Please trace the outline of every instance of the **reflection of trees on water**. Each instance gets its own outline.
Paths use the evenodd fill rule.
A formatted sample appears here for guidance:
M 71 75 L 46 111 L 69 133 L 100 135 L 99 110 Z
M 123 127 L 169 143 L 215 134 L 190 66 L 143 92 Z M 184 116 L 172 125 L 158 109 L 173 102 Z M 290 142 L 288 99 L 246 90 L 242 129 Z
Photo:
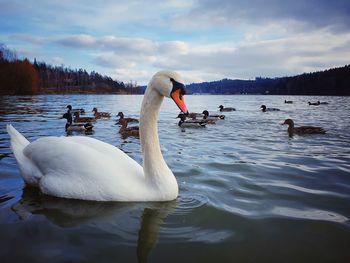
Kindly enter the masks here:
M 21 220 L 27 220 L 34 215 L 39 214 L 44 216 L 53 223 L 61 227 L 74 227 L 88 224 L 100 229 L 105 232 L 115 234 L 122 238 L 123 243 L 128 242 L 132 245 L 137 241 L 137 257 L 139 262 L 147 262 L 147 258 L 158 241 L 159 232 L 164 219 L 176 208 L 176 201 L 155 203 L 134 203 L 112 202 L 98 202 L 75 200 L 57 198 L 41 194 L 36 188 L 24 188 L 22 197 L 17 203 L 12 206 L 12 210 L 18 215 Z

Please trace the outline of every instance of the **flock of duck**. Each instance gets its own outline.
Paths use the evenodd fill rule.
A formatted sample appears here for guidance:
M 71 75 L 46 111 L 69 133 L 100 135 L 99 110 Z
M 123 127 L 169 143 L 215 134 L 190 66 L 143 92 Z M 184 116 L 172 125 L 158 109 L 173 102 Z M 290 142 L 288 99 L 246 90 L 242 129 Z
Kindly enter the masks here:
M 102 118 L 110 118 L 111 114 L 107 112 L 99 112 L 95 106 L 91 112 L 94 112 L 93 117 L 81 117 L 80 114 L 85 114 L 85 110 L 81 108 L 73 109 L 71 105 L 67 105 L 67 111 L 62 117 L 68 120 L 65 127 L 66 131 L 90 131 L 94 128 L 93 123 Z M 203 110 L 202 114 L 193 112 L 186 114 L 182 112 L 175 118 L 179 118 L 178 126 L 184 128 L 206 127 L 207 124 L 216 124 L 217 120 L 225 120 L 225 115 L 221 114 L 209 114 L 208 110 Z M 120 125 L 119 133 L 123 136 L 132 136 L 139 137 L 139 126 L 129 126 L 129 123 L 139 123 L 138 119 L 129 117 L 125 117 L 123 112 L 119 112 L 116 116 L 120 118 L 116 121 L 116 125 Z M 319 127 L 308 126 L 294 127 L 294 121 L 291 119 L 286 119 L 282 125 L 289 125 L 287 130 L 290 135 L 295 134 L 325 134 L 326 132 L 323 128 Z M 221 104 L 218 108 L 220 113 L 236 111 L 236 109 L 232 107 L 225 107 Z M 273 111 L 281 111 L 277 108 L 269 108 L 262 104 L 260 108 L 262 112 Z M 319 106 L 317 105 L 329 104 L 326 102 L 322 102 L 319 101 L 315 102 L 308 102 L 308 105 Z M 294 102 L 285 100 L 285 104 L 291 104 Z M 71 118 L 73 114 L 74 118 Z
M 117 147 L 88 136 L 56 136 L 43 137 L 30 142 L 10 124 L 6 127 L 11 140 L 11 148 L 13 152 L 23 179 L 27 185 L 38 187 L 43 194 L 64 198 L 99 201 L 168 201 L 176 199 L 178 195 L 178 185 L 175 176 L 164 160 L 159 142 L 157 124 L 158 113 L 164 97 L 171 98 L 181 111 L 179 126 L 193 122 L 198 122 L 208 124 L 225 118 L 224 114 L 211 115 L 205 110 L 201 114 L 195 113 L 190 114 L 184 101 L 185 89 L 181 76 L 177 72 L 171 71 L 159 71 L 151 79 L 144 94 L 139 119 L 127 118 L 122 112 L 118 113 L 121 135 L 125 132 L 139 134 L 143 162 L 142 166 Z M 97 108 L 93 109 L 94 117 L 80 117 L 85 111 L 81 109 L 74 109 L 69 104 L 63 118 L 67 119 L 66 129 L 71 130 L 75 125 L 77 129 L 92 129 L 92 123 L 101 118 L 110 118 L 111 113 L 99 112 Z M 292 119 L 287 119 L 283 124 L 289 125 L 288 130 L 293 133 L 325 133 L 321 127 L 295 127 Z M 220 104 L 220 112 L 234 111 L 234 108 L 226 108 Z M 126 127 L 132 122 L 139 122 L 139 128 Z M 266 106 L 261 108 L 263 112 L 270 110 Z
M 209 111 L 205 110 L 201 114 L 197 113 L 190 113 L 187 115 L 181 113 L 177 116 L 180 118 L 179 127 L 204 127 L 208 124 L 215 124 L 217 120 L 221 120 L 225 119 L 225 115 L 209 115 Z M 306 126 L 295 127 L 293 119 L 287 119 L 280 125 L 289 125 L 287 130 L 290 135 L 297 134 L 325 134 L 326 132 L 322 127 Z M 236 109 L 232 107 L 224 107 L 223 105 L 219 105 L 220 112 L 225 112 L 236 111 Z M 262 112 L 273 111 L 281 111 L 277 108 L 269 108 L 262 104 L 260 108 Z M 316 106 L 324 104 L 329 104 L 326 102 L 322 102 L 318 101 L 313 103 L 309 102 L 308 101 L 308 105 L 316 105 Z M 291 104 L 294 102 L 285 100 L 284 102 L 287 104 Z
M 94 126 L 93 125 L 97 120 L 102 118 L 106 119 L 111 117 L 111 113 L 107 112 L 99 112 L 97 108 L 95 107 L 92 109 L 93 117 L 81 117 L 81 114 L 85 114 L 85 110 L 83 108 L 79 108 L 73 109 L 71 105 L 66 105 L 67 112 L 63 114 L 62 118 L 67 120 L 65 127 L 66 132 L 77 131 L 92 131 Z M 119 112 L 117 115 L 119 118 L 116 123 L 121 126 L 119 130 L 119 133 L 124 136 L 134 136 L 139 137 L 139 127 L 137 126 L 127 127 L 128 123 L 132 123 L 134 122 L 138 124 L 139 120 L 134 118 L 125 118 L 123 112 Z

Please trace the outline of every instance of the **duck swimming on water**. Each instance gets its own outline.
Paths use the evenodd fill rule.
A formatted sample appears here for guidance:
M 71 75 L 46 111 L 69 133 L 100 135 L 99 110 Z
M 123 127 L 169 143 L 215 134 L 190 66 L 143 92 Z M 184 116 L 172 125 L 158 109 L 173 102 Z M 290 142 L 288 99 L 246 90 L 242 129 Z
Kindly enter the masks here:
M 304 126 L 298 127 L 294 127 L 294 121 L 291 119 L 286 119 L 282 125 L 288 125 L 288 132 L 290 135 L 295 134 L 325 134 L 326 132 L 322 127 Z
M 74 112 L 79 112 L 81 114 L 85 114 L 85 110 L 83 108 L 79 108 L 73 109 L 71 105 L 67 105 L 66 108 L 69 109 L 72 114 L 76 113 Z
M 261 105 L 261 107 L 260 107 L 262 111 L 262 112 L 271 111 L 280 111 L 280 109 L 276 108 L 267 108 L 266 105 Z
M 212 117 L 210 116 L 208 111 L 206 110 L 204 110 L 203 112 L 203 116 L 204 115 L 202 120 L 206 120 L 204 121 L 208 124 L 216 124 L 216 122 L 220 119 L 216 117 Z
M 128 122 L 124 119 L 120 119 L 119 122 L 121 125 L 121 127 L 119 131 L 120 134 L 125 137 L 130 136 L 140 137 L 139 136 L 139 127 L 137 126 L 128 127 Z
M 202 113 L 205 117 L 206 115 L 206 119 L 225 119 L 225 115 L 209 114 L 210 113 L 206 110 L 205 109 Z
M 103 118 L 107 118 L 111 117 L 110 114 L 111 113 L 105 112 L 98 112 L 98 110 L 95 106 L 92 111 L 94 112 L 94 115 L 96 119 Z
M 64 114 L 62 118 L 67 119 L 67 123 L 66 124 L 65 129 L 67 132 L 72 131 L 90 131 L 92 130 L 94 126 L 90 123 L 89 122 L 81 123 L 83 122 L 77 123 L 72 123 L 72 118 L 70 113 L 68 112 Z
M 96 122 L 96 119 L 93 117 L 80 117 L 80 113 L 78 112 L 74 112 L 74 117 L 73 121 L 76 123 L 81 122 Z
M 123 120 L 126 121 L 128 123 L 134 122 L 138 123 L 139 121 L 138 119 L 127 117 L 129 118 L 125 118 L 123 112 L 119 112 L 117 115 L 118 118 L 119 116 L 119 121 L 118 119 L 116 124 L 120 124 L 125 123 L 121 121 Z
M 207 123 L 205 120 L 194 119 L 186 120 L 186 115 L 181 113 L 176 117 L 179 118 L 180 118 L 180 120 L 178 124 L 179 127 L 184 128 L 198 128 L 205 127 Z
M 221 105 L 217 108 L 220 108 L 220 112 L 225 112 L 236 111 L 236 109 L 232 107 L 226 107 L 226 108 L 222 105 Z

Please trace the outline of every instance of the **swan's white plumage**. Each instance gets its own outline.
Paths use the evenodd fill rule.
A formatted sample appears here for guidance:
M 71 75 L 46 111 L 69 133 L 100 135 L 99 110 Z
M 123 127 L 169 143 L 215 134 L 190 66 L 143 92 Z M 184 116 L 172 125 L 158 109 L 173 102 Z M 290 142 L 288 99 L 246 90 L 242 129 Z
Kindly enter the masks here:
M 11 139 L 11 146 L 20 169 L 22 177 L 27 184 L 39 187 L 43 193 L 59 197 L 88 200 L 103 201 L 164 201 L 176 199 L 178 192 L 178 187 L 175 177 L 166 164 L 161 154 L 157 132 L 156 118 L 164 95 L 168 96 L 172 87 L 170 79 L 178 77 L 178 73 L 163 71 L 157 73 L 152 79 L 143 100 L 140 119 L 141 142 L 144 164 L 144 168 L 119 149 L 111 145 L 89 137 L 44 137 L 30 143 L 11 125 L 6 126 Z M 157 88 L 161 81 L 163 82 L 160 88 Z

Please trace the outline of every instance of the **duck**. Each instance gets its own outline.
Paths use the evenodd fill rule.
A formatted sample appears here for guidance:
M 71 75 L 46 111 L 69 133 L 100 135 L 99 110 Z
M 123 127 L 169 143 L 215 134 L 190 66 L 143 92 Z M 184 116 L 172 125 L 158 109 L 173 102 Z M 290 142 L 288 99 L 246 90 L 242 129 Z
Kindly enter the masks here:
M 121 125 L 119 132 L 122 136 L 126 137 L 127 136 L 132 136 L 139 137 L 139 128 L 138 126 L 126 127 L 128 126 L 128 122 L 124 119 L 120 119 L 119 122 Z
M 69 109 L 72 114 L 75 114 L 73 113 L 77 112 L 81 114 L 85 114 L 85 110 L 83 108 L 79 108 L 73 109 L 71 105 L 67 105 L 66 108 Z
M 178 107 L 185 114 L 189 113 L 184 100 L 185 86 L 181 76 L 176 71 L 158 71 L 151 79 L 144 94 L 141 106 L 139 127 L 141 151 L 143 162 L 142 166 L 115 146 L 87 136 L 49 137 L 43 137 L 30 142 L 10 124 L 7 125 L 7 131 L 11 139 L 11 147 L 15 157 L 22 177 L 26 184 L 39 188 L 42 193 L 53 196 L 64 198 L 97 201 L 143 202 L 150 201 L 157 202 L 175 200 L 178 195 L 178 183 L 173 173 L 164 160 L 159 141 L 157 125 L 158 114 L 164 97 L 171 98 Z
M 226 107 L 226 108 L 222 105 L 221 105 L 217 108 L 220 108 L 220 112 L 225 112 L 236 111 L 236 109 L 231 107 Z
M 321 105 L 326 105 L 330 103 L 326 102 L 322 102 L 318 101 L 318 104 Z
M 210 113 L 206 110 L 205 109 L 202 113 L 205 117 L 206 115 L 206 119 L 225 119 L 225 115 L 216 115 L 208 114 Z
M 209 113 L 206 109 L 205 111 L 204 109 L 203 114 L 204 115 L 202 120 L 203 120 L 208 124 L 216 124 L 217 121 L 219 119 L 215 117 L 211 117 L 210 118 Z
M 179 118 L 180 118 L 180 120 L 178 124 L 179 127 L 184 128 L 202 128 L 206 126 L 207 122 L 204 120 L 200 120 L 194 119 L 196 120 L 190 119 L 192 120 L 186 120 L 186 115 L 182 113 L 181 113 L 176 117 Z
M 289 101 L 285 100 L 284 103 L 289 104 L 293 104 L 293 101 Z
M 96 122 L 96 119 L 93 117 L 80 117 L 80 113 L 78 112 L 74 112 L 74 120 L 72 120 L 76 123 L 87 122 Z
M 194 120 L 200 117 L 203 117 L 203 114 L 199 113 L 192 112 L 187 115 L 189 116 L 186 116 L 186 117 Z
M 261 105 L 261 107 L 260 107 L 262 111 L 262 112 L 271 111 L 280 111 L 280 109 L 276 108 L 267 108 L 266 105 Z
M 92 111 L 93 113 L 94 111 L 94 115 L 96 119 L 103 118 L 107 118 L 111 117 L 110 114 L 111 113 L 105 112 L 98 112 L 98 110 L 95 106 Z
M 309 106 L 313 105 L 316 106 L 320 105 L 320 101 L 318 101 L 313 103 L 309 101 L 308 104 Z
M 322 127 L 304 126 L 298 127 L 294 127 L 294 121 L 291 119 L 286 119 L 282 125 L 288 125 L 288 133 L 291 135 L 295 133 L 296 134 L 325 134 L 326 132 Z
M 128 117 L 130 118 L 125 118 L 123 112 L 119 112 L 117 115 L 118 118 L 119 116 L 119 121 L 118 119 L 116 124 L 121 124 L 123 123 L 122 120 L 125 120 L 127 123 L 134 122 L 138 123 L 139 121 L 138 119 L 132 118 Z
M 92 130 L 94 126 L 90 123 L 89 122 L 81 123 L 83 122 L 77 123 L 72 123 L 72 119 L 69 109 L 68 112 L 63 114 L 62 118 L 67 119 L 67 123 L 66 124 L 65 129 L 67 132 L 74 131 L 90 131 Z

